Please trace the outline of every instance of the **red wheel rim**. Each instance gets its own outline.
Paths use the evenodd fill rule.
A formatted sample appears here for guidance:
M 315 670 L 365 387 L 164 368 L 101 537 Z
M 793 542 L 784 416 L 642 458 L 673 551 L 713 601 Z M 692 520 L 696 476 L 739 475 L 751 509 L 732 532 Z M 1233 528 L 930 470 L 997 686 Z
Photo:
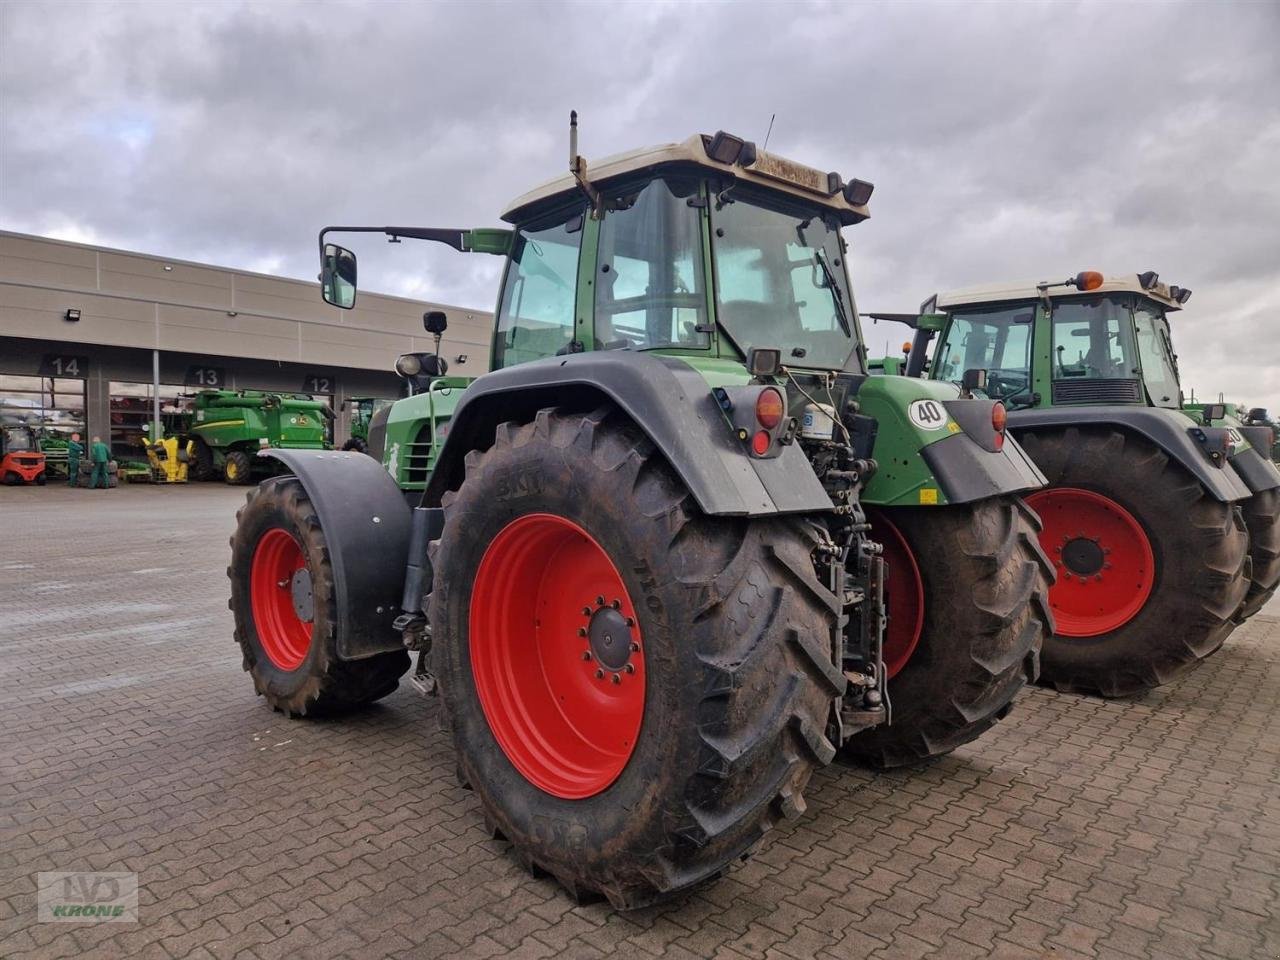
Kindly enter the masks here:
M 918 645 L 922 633 L 924 617 L 924 593 L 922 577 L 913 552 L 899 529 L 879 513 L 869 517 L 872 526 L 871 537 L 882 544 L 885 566 L 885 584 L 887 619 L 882 652 L 887 677 L 892 678 L 905 667 Z
M 299 543 L 291 534 L 280 528 L 272 528 L 265 532 L 258 542 L 252 559 L 250 579 L 251 609 L 258 638 L 269 660 L 282 671 L 297 670 L 310 651 L 314 623 L 300 618 L 294 604 L 294 576 L 306 568 L 305 557 Z
M 477 571 L 470 608 L 470 660 L 480 703 L 491 730 L 511 764 L 531 783 L 552 796 L 579 800 L 601 792 L 619 776 L 634 750 L 644 713 L 645 675 L 641 636 L 635 611 L 619 573 L 602 547 L 579 525 L 553 514 L 530 514 L 512 521 L 490 542 Z
M 1114 500 L 1095 492 L 1079 488 L 1059 487 L 1037 491 L 1024 499 L 1040 515 L 1043 525 L 1039 542 L 1056 566 L 1057 580 L 1049 594 L 1058 634 L 1069 637 L 1094 637 L 1114 630 L 1129 622 L 1146 604 L 1155 583 L 1155 561 L 1149 538 L 1138 520 Z

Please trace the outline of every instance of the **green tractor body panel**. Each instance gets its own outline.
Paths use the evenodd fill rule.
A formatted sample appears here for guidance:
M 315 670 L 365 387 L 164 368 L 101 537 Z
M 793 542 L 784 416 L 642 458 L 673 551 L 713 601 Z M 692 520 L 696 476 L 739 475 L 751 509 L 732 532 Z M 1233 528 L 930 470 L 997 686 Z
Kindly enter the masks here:
M 419 492 L 424 490 L 447 431 L 447 426 L 464 392 L 474 378 L 442 377 L 432 381 L 427 391 L 393 402 L 386 421 L 386 431 L 381 461 L 401 490 Z

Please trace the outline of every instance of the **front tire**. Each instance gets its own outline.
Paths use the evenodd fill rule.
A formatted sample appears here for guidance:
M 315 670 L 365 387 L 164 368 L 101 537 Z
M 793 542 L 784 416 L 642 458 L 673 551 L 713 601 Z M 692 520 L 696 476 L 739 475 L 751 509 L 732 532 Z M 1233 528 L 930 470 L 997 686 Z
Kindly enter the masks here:
M 824 730 L 845 680 L 827 659 L 839 604 L 814 576 L 811 555 L 820 533 L 803 519 L 706 518 L 644 434 L 607 407 L 588 415 L 543 410 L 531 424 L 501 423 L 492 449 L 467 455 L 465 482 L 443 498 L 446 526 L 432 548 L 436 577 L 430 604 L 435 663 L 463 780 L 476 790 L 492 833 L 507 838 L 526 867 L 553 875 L 576 897 L 604 896 L 621 909 L 661 900 L 716 876 L 749 851 L 776 821 L 804 811 L 803 792 L 813 770 L 835 755 Z M 629 659 L 615 658 L 603 641 L 608 629 L 634 643 Z
M 1110 426 L 1021 433 L 1017 438 L 1051 484 L 1026 498 L 1042 519 L 1041 543 L 1057 567 L 1058 579 L 1050 595 L 1057 632 L 1045 641 L 1041 680 L 1062 691 L 1117 697 L 1139 693 L 1175 679 L 1217 650 L 1236 625 L 1234 620 L 1250 584 L 1245 570 L 1249 539 L 1236 504 L 1217 501 L 1182 467 L 1149 441 Z
M 878 768 L 902 766 L 945 754 L 977 738 L 1007 714 L 1021 687 L 1037 678 L 1041 645 L 1052 629 L 1048 597 L 1053 571 L 1037 540 L 1039 524 L 1033 513 L 1017 497 L 1006 497 L 937 509 L 903 508 L 869 511 L 873 538 L 885 544 L 888 619 L 884 649 L 891 723 L 853 735 L 841 751 L 842 757 Z
M 227 572 L 231 582 L 230 609 L 234 612 L 236 640 L 243 654 L 243 669 L 251 674 L 256 691 L 273 707 L 291 717 L 339 713 L 374 701 L 394 691 L 410 663 L 407 652 L 395 651 L 346 662 L 336 655 L 337 616 L 332 567 L 325 537 L 316 513 L 300 482 L 292 476 L 267 480 L 248 494 L 246 505 L 237 512 L 237 528 L 231 539 L 232 560 Z

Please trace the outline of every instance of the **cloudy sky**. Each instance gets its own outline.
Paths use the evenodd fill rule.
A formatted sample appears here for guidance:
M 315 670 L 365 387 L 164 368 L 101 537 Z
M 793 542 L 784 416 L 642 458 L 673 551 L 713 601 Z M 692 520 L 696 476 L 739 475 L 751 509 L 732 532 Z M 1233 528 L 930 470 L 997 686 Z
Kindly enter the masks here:
M 655 3 L 40 3 L 0 2 L 0 227 L 299 277 L 315 277 L 314 234 L 325 223 L 493 226 L 504 202 L 565 168 L 567 111 L 580 111 L 582 152 L 589 157 L 722 128 L 759 141 L 776 113 L 770 148 L 796 159 L 876 183 L 871 220 L 847 231 L 861 310 L 910 310 L 935 290 L 1011 278 L 1061 278 L 1086 268 L 1118 273 L 1151 269 L 1196 293 L 1174 328 L 1186 386 L 1280 409 L 1280 352 L 1275 303 L 1280 294 L 1280 3 Z M 495 300 L 496 261 L 409 242 L 395 248 L 367 238 L 359 247 L 364 287 L 489 309 Z M 902 341 L 901 330 L 866 328 L 873 354 Z

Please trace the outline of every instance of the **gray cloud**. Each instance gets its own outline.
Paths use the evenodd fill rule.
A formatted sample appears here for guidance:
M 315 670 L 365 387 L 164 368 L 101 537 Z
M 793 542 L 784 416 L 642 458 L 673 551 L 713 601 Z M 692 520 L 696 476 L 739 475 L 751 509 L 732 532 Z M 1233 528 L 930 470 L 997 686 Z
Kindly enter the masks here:
M 798 159 L 876 182 L 872 220 L 849 231 L 856 288 L 862 308 L 909 309 L 935 290 L 1012 277 L 1058 277 L 1086 267 L 1121 273 L 1152 268 L 1197 292 L 1175 326 L 1187 384 L 1280 408 L 1280 340 L 1272 331 L 1270 300 L 1280 279 L 1280 57 L 1280 6 L 1271 3 L 1053 4 L 297 4 L 7 4 L 0 5 L 0 225 L 304 277 L 314 276 L 314 234 L 326 222 L 492 225 L 505 201 L 565 167 L 567 109 L 578 108 L 588 157 L 722 127 L 759 139 L 776 111 L 771 147 Z M 498 263 L 413 244 L 391 247 L 364 242 L 361 273 L 371 287 L 490 308 Z M 884 325 L 867 330 L 873 350 L 887 339 Z

